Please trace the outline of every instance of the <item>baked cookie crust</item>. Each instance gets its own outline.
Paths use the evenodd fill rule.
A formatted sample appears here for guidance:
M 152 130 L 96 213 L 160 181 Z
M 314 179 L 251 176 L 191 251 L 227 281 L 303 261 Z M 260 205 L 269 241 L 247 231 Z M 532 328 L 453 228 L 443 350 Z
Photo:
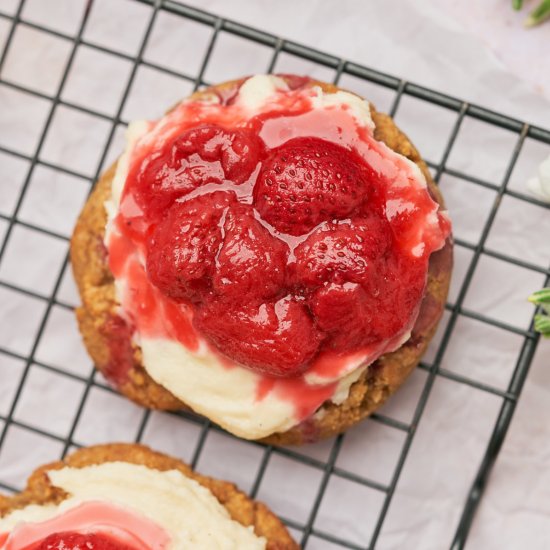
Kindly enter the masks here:
M 32 504 L 42 505 L 61 502 L 66 496 L 65 492 L 51 485 L 46 472 L 65 467 L 81 468 L 92 465 L 118 461 L 141 465 L 161 471 L 176 470 L 207 488 L 227 510 L 232 519 L 245 526 L 253 526 L 255 534 L 267 538 L 267 550 L 298 550 L 299 546 L 293 541 L 283 523 L 262 503 L 254 501 L 238 489 L 234 484 L 204 476 L 195 472 L 186 464 L 176 459 L 154 451 L 145 446 L 137 444 L 110 444 L 83 448 L 68 456 L 63 460 L 40 467 L 29 477 L 27 486 L 21 493 L 8 497 L 0 495 L 0 518 L 14 510 Z
M 418 363 L 434 334 L 442 314 L 450 283 L 452 263 L 452 238 L 448 238 L 445 247 L 430 256 L 427 285 L 420 312 L 410 339 L 396 351 L 383 356 L 368 368 L 351 387 L 348 398 L 340 405 L 327 401 L 314 416 L 285 432 L 273 434 L 261 441 L 277 445 L 297 445 L 329 437 L 343 432 L 378 409 L 400 386 Z M 111 184 L 116 168 L 116 162 L 101 177 L 80 215 L 71 242 L 71 263 L 83 304 L 75 311 L 86 348 L 98 369 L 107 375 L 112 361 L 112 338 L 109 327 L 117 308 L 113 278 L 107 263 L 107 254 L 103 241 L 107 217 L 104 205 L 111 192 Z M 143 367 L 140 348 L 133 345 L 128 334 L 126 341 L 117 342 L 118 349 L 124 347 L 132 364 L 127 379 L 116 385 L 119 391 L 133 401 L 148 408 L 166 410 L 190 409 L 189 407 L 152 379 Z M 444 208 L 443 198 L 421 156 L 405 134 L 400 131 L 389 116 L 378 112 L 371 104 L 371 112 L 375 127 L 374 136 L 396 152 L 415 162 L 426 178 L 431 196 Z M 193 94 L 190 99 L 198 99 L 212 93 L 227 95 L 242 81 L 230 81 Z M 319 86 L 328 93 L 340 90 L 337 86 L 312 80 L 308 86 Z

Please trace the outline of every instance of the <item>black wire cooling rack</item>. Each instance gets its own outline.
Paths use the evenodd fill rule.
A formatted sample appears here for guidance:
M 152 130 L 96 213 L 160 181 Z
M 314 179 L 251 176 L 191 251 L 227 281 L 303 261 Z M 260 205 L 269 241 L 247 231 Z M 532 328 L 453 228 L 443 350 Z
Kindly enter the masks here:
M 447 304 L 447 320 L 431 361 L 422 363 L 419 368 L 426 376 L 409 423 L 379 413 L 371 421 L 402 434 L 399 451 L 389 481 L 383 483 L 352 472 L 338 461 L 347 435 L 335 438 L 322 458 L 296 449 L 279 449 L 248 442 L 260 455 L 256 472 L 248 487 L 250 495 L 262 497 L 262 484 L 272 463 L 282 457 L 293 462 L 292 469 L 304 464 L 318 473 L 307 516 L 299 520 L 288 516 L 284 510 L 277 510 L 304 547 L 375 548 L 435 381 L 444 378 L 500 398 L 499 411 L 484 452 L 478 458 L 479 466 L 470 487 L 460 518 L 450 528 L 448 541 L 453 550 L 463 548 L 482 494 L 509 426 L 538 342 L 532 323 L 525 329 L 466 307 L 465 298 L 480 262 L 488 257 L 540 276 L 540 284 L 549 284 L 550 268 L 502 252 L 489 246 L 488 237 L 504 198 L 509 197 L 545 209 L 547 205 L 508 185 L 525 140 L 550 144 L 550 132 L 452 97 L 212 14 L 173 1 L 133 0 L 127 4 L 143 6 L 143 26 L 133 34 L 139 37 L 135 55 L 87 37 L 86 30 L 94 10 L 110 10 L 105 2 L 89 0 L 83 8 L 75 35 L 30 18 L 32 0 L 21 0 L 12 10 L 0 11 L 0 22 L 5 25 L 7 37 L 0 59 L 0 88 L 20 98 L 35 98 L 48 107 L 38 125 L 36 144 L 30 153 L 22 152 L 5 139 L 0 146 L 2 158 L 12 158 L 24 163 L 22 180 L 10 214 L 0 214 L 5 230 L 0 252 L 0 267 L 4 261 L 17 232 L 25 229 L 29 235 L 42 234 L 61 247 L 62 252 L 52 269 L 55 276 L 49 291 L 32 288 L 0 273 L 0 291 L 41 304 L 34 331 L 25 352 L 5 341 L 0 348 L 0 360 L 16 360 L 21 366 L 18 377 L 0 415 L 0 465 L 3 454 L 17 460 L 7 446 L 11 430 L 28 433 L 55 441 L 57 457 L 82 444 L 78 431 L 91 394 L 96 388 L 113 393 L 91 369 L 83 374 L 56 365 L 40 357 L 41 342 L 51 337 L 48 327 L 57 311 L 70 311 L 71 305 L 63 297 L 63 289 L 68 276 L 67 233 L 22 216 L 35 172 L 45 169 L 91 185 L 96 180 L 107 161 L 119 129 L 126 124 L 124 114 L 138 70 L 146 67 L 161 76 L 175 77 L 192 89 L 197 89 L 220 76 L 208 73 L 213 53 L 221 37 L 236 37 L 252 48 L 260 48 L 267 53 L 264 72 L 278 71 L 281 56 L 291 56 L 330 74 L 334 84 L 351 79 L 390 94 L 389 112 L 394 117 L 405 99 L 414 98 L 443 111 L 453 119 L 439 161 L 429 163 L 436 181 L 447 175 L 463 185 L 468 184 L 492 191 L 492 199 L 476 243 L 463 239 L 456 239 L 457 248 L 467 251 L 469 255 L 461 284 L 452 303 Z M 513 336 L 521 339 L 519 355 L 504 390 L 441 365 L 456 325 L 461 318 L 471 319 L 500 331 L 502 339 Z M 501 181 L 486 180 L 452 168 L 447 164 L 461 129 L 468 120 L 482 121 L 487 128 L 505 130 L 515 138 Z M 122 60 L 128 69 L 119 101 L 110 113 L 67 99 L 67 81 L 82 49 Z M 17 50 L 17 32 L 22 29 L 57 38 L 66 45 L 67 52 L 59 81 L 48 93 L 14 81 L 4 74 L 7 58 Z M 18 408 L 34 368 L 80 383 L 84 388 L 64 433 L 48 429 L 39 423 L 18 416 Z M 333 479 L 345 480 L 355 486 L 367 487 L 379 495 L 380 504 L 369 533 L 361 540 L 350 540 L 341 533 L 328 532 L 317 519 L 327 495 L 327 488 Z M 101 121 L 107 129 L 105 142 L 97 146 L 98 160 L 88 174 L 44 155 L 49 133 L 60 109 Z M 196 44 L 194 73 L 186 73 L 153 61 L 145 55 L 156 21 L 163 14 L 170 14 L 175 33 L 179 23 L 192 22 L 205 30 L 207 39 Z M 188 413 L 179 413 L 165 417 L 192 427 L 197 434 L 187 458 L 195 467 L 204 455 L 207 438 L 222 431 L 207 421 Z M 140 410 L 136 428 L 126 439 L 144 440 L 156 413 Z M 0 486 L 9 491 L 19 490 L 21 485 L 3 480 L 0 467 Z M 9 370 L 1 366 L 4 372 L 3 385 L 8 384 Z M 27 454 L 33 449 L 20 447 L 19 452 Z M 62 334 L 58 345 L 64 347 Z

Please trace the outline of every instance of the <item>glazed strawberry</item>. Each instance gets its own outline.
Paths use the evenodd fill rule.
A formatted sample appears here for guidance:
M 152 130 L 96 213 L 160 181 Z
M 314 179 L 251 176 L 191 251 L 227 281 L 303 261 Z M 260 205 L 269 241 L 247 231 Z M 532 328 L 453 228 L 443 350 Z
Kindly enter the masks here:
M 216 125 L 205 125 L 189 131 L 176 140 L 175 145 L 179 154 L 189 156 L 197 153 L 201 159 L 211 162 L 219 161 L 223 170 L 225 178 L 236 184 L 241 184 L 249 178 L 259 161 L 261 150 L 261 142 L 255 133 L 245 128 L 239 128 L 231 130 L 225 130 Z
M 107 535 L 96 533 L 81 534 L 72 532 L 53 533 L 36 546 L 32 546 L 32 550 L 135 550 L 135 548 L 124 543 L 118 541 Z
M 246 305 L 229 308 L 221 301 L 214 302 L 201 308 L 195 322 L 197 328 L 227 356 L 257 372 L 277 377 L 285 377 L 297 375 L 307 369 L 309 361 L 315 356 L 323 336 L 315 326 L 305 307 L 293 299 L 286 297 L 275 302 L 271 301 L 258 306 Z
M 238 205 L 229 209 L 224 217 L 223 230 L 223 243 L 216 258 L 217 267 L 212 282 L 214 291 L 225 297 L 234 297 L 240 300 L 244 297 L 249 300 L 270 298 L 276 295 L 284 284 L 287 260 L 288 248 L 285 243 L 273 236 L 269 232 L 254 216 L 253 211 L 249 206 Z
M 132 345 L 132 337 L 135 329 L 126 321 L 118 315 L 109 314 L 100 329 L 101 333 L 109 343 L 109 348 L 108 361 L 105 367 L 104 376 L 112 383 L 116 386 L 120 386 L 128 380 L 128 374 L 134 363 L 134 351 Z
M 405 326 L 418 310 L 426 286 L 427 258 L 413 260 L 401 255 L 397 255 L 388 259 L 385 269 L 385 287 L 378 297 L 377 323 L 380 327 L 379 332 L 380 337 L 386 337 L 395 334 Z
M 153 220 L 162 219 L 169 208 L 177 199 L 186 195 L 198 187 L 209 183 L 220 184 L 224 178 L 224 174 L 219 162 L 209 162 L 202 159 L 198 154 L 182 155 L 174 144 L 171 144 L 151 157 L 146 158 L 140 166 L 136 175 L 130 174 L 136 179 L 134 198 L 145 214 L 146 219 Z
M 162 216 L 174 201 L 200 186 L 208 184 L 221 184 L 225 179 L 237 184 L 242 183 L 248 179 L 258 164 L 261 148 L 261 142 L 257 136 L 247 129 L 226 130 L 216 125 L 206 125 L 186 131 L 174 140 L 166 144 L 164 148 L 152 155 L 148 156 L 134 167 L 129 177 L 135 179 L 135 193 L 136 201 L 145 213 L 147 219 L 156 219 Z
M 316 321 L 317 326 L 327 333 L 327 345 L 338 350 L 351 349 L 368 344 L 378 339 L 379 335 L 377 323 L 377 300 L 371 298 L 359 284 L 347 282 L 342 284 L 333 283 L 319 289 L 314 293 L 309 302 L 310 308 Z
M 392 243 L 392 235 L 390 226 L 384 219 L 373 216 L 369 218 L 362 218 L 339 222 L 327 222 L 317 229 L 302 243 L 295 249 L 296 263 L 294 270 L 296 283 L 308 286 L 317 286 L 326 283 L 337 283 L 352 282 L 361 283 L 375 293 L 381 274 L 378 265 L 384 261 Z
M 293 235 L 300 235 L 306 233 L 323 221 L 346 217 L 368 198 L 369 182 L 375 175 L 355 152 L 328 141 L 312 137 L 294 138 L 272 151 L 263 163 L 254 191 L 255 205 L 264 219 L 279 231 Z
M 370 285 L 348 282 L 337 284 L 331 283 L 317 289 L 309 299 L 309 306 L 318 327 L 327 333 L 327 346 L 337 349 L 352 349 L 392 338 L 396 334 L 414 317 L 423 294 L 426 282 L 426 267 L 422 267 L 423 261 L 419 260 L 414 266 L 409 262 L 404 266 L 402 257 L 388 257 L 383 264 L 377 265 L 377 278 Z
M 197 196 L 187 201 L 174 203 L 165 218 L 157 225 L 148 242 L 146 266 L 149 279 L 167 296 L 176 300 L 197 300 L 201 294 L 209 289 L 212 275 L 215 267 L 215 258 L 222 241 L 222 218 L 230 205 L 236 204 L 236 196 L 232 193 L 218 191 L 216 192 Z

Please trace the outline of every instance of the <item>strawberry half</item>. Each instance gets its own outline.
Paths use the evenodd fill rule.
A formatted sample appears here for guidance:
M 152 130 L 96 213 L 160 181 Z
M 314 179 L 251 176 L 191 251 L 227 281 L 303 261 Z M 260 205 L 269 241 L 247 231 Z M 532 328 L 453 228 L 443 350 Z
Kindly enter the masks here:
M 229 130 L 225 130 L 216 125 L 204 125 L 181 135 L 174 144 L 180 156 L 190 156 L 197 153 L 203 161 L 214 162 L 219 161 L 226 179 L 236 184 L 241 184 L 249 178 L 258 163 L 262 147 L 262 143 L 254 132 L 245 128 L 240 128 Z
M 236 204 L 236 198 L 233 193 L 219 191 L 201 195 L 187 201 L 174 203 L 165 218 L 155 228 L 148 242 L 146 263 L 148 278 L 167 296 L 178 301 L 185 300 L 198 301 L 203 293 L 209 290 L 215 266 L 215 258 L 222 242 L 221 222 L 224 214 L 231 205 Z
M 149 220 L 161 218 L 167 210 L 177 199 L 186 195 L 198 187 L 211 183 L 220 185 L 225 179 L 239 185 L 248 179 L 258 164 L 263 143 L 251 130 L 243 129 L 226 130 L 216 125 L 205 125 L 184 132 L 153 155 L 148 156 L 134 167 L 129 177 L 135 180 L 134 189 L 136 200 Z
M 219 300 L 206 305 L 200 309 L 195 320 L 196 327 L 227 356 L 257 372 L 276 377 L 285 377 L 298 375 L 307 369 L 309 361 L 315 356 L 323 336 L 315 326 L 304 305 L 288 297 L 276 301 L 271 301 L 256 305 L 245 305 L 229 307 Z
M 236 205 L 228 210 L 223 220 L 223 243 L 216 257 L 216 268 L 212 282 L 213 288 L 215 292 L 225 297 L 232 297 L 241 300 L 245 297 L 250 300 L 271 298 L 279 292 L 285 281 L 285 271 L 287 262 L 288 248 L 285 243 L 273 236 L 269 232 L 254 216 L 253 211 L 248 205 Z
M 370 298 L 361 285 L 348 282 L 341 284 L 332 283 L 327 286 L 319 288 L 309 300 L 310 309 L 315 318 L 317 326 L 328 334 L 328 345 L 337 350 L 343 350 L 352 349 L 369 343 L 376 340 L 378 336 L 374 326 L 376 319 L 376 301 Z
M 358 218 L 343 222 L 329 222 L 320 226 L 302 243 L 295 250 L 296 262 L 294 269 L 294 276 L 297 284 L 314 287 L 328 283 L 356 282 L 365 285 L 374 292 L 381 276 L 379 265 L 390 249 L 392 242 L 391 229 L 387 221 L 376 216 L 368 218 Z
M 280 232 L 295 235 L 305 234 L 323 221 L 346 217 L 368 198 L 369 178 L 376 177 L 374 173 L 355 152 L 334 143 L 314 137 L 302 137 L 290 140 L 281 146 L 272 150 L 264 162 L 254 190 L 254 203 L 263 218 Z

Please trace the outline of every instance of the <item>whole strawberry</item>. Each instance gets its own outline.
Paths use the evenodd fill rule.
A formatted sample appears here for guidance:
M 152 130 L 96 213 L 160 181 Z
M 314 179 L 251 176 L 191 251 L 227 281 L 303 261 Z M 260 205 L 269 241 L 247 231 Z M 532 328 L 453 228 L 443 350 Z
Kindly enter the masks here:
M 254 190 L 254 203 L 263 218 L 280 232 L 296 236 L 307 233 L 320 223 L 335 218 L 343 218 L 351 213 L 368 198 L 369 180 L 375 177 L 374 172 L 358 157 L 357 153 L 334 143 L 314 137 L 304 137 L 290 140 L 272 151 L 265 160 Z

